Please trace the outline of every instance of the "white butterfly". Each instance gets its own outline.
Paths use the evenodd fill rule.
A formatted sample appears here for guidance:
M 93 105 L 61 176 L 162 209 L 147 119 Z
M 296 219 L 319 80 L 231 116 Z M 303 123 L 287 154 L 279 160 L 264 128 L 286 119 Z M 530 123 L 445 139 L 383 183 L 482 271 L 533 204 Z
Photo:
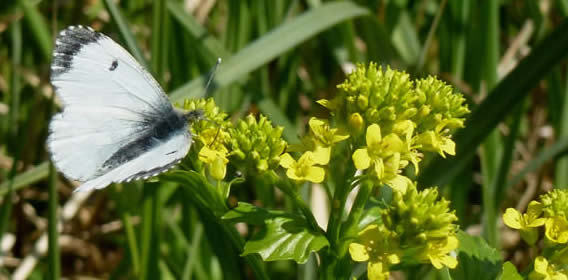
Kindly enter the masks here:
M 64 104 L 63 111 L 52 118 L 47 143 L 54 165 L 68 178 L 84 182 L 76 191 L 84 191 L 103 188 L 114 182 L 122 182 L 151 177 L 170 169 L 186 155 L 191 145 L 192 136 L 188 129 L 188 123 L 202 117 L 202 111 L 184 112 L 174 109 L 164 92 L 156 81 L 125 49 L 103 34 L 95 31 L 89 27 L 72 26 L 60 32 L 56 40 L 51 69 L 51 82 Z

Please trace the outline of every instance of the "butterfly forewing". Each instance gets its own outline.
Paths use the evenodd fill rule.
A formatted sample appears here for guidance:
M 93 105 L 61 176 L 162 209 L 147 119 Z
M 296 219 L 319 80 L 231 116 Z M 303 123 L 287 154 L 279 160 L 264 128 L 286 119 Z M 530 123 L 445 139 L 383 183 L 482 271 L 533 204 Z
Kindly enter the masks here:
M 170 167 L 177 161 L 186 155 L 191 143 L 191 136 L 188 131 L 186 119 L 182 113 L 175 111 L 161 88 L 151 75 L 124 49 L 106 36 L 89 28 L 77 26 L 65 29 L 58 36 L 53 56 L 51 82 L 64 106 L 63 111 L 54 116 L 50 124 L 50 134 L 48 140 L 48 147 L 56 167 L 69 178 L 85 182 L 80 189 L 102 188 L 111 183 L 141 178 L 154 175 Z

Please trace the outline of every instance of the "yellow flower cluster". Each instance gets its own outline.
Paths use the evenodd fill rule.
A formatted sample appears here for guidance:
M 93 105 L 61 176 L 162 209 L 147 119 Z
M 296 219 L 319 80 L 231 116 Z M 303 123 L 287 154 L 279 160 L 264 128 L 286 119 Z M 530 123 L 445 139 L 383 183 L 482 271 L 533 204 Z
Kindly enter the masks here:
M 537 228 L 544 226 L 546 239 L 554 243 L 563 244 L 568 243 L 568 223 L 567 219 L 568 207 L 568 191 L 556 189 L 541 196 L 539 201 L 531 201 L 525 214 L 521 214 L 515 208 L 508 208 L 503 216 L 504 223 L 509 227 L 520 230 L 521 235 L 526 242 L 532 245 L 538 240 L 538 233 Z
M 231 127 L 231 122 L 226 121 L 227 114 L 221 111 L 216 105 L 213 98 L 207 99 L 186 99 L 183 108 L 188 111 L 201 110 L 204 114 L 203 119 L 191 125 L 191 131 L 197 141 L 194 141 L 194 150 L 199 151 L 199 160 L 205 164 L 212 178 L 216 180 L 221 180 L 225 177 L 226 171 L 226 166 L 229 161 L 227 158 L 229 151 L 225 145 L 231 137 L 227 129 Z
M 452 132 L 463 126 L 463 116 L 470 111 L 464 104 L 465 100 L 461 94 L 454 92 L 452 87 L 433 77 L 412 81 L 407 73 L 379 67 L 373 62 L 367 66 L 360 64 L 338 87 L 340 91 L 333 100 L 319 100 L 318 103 L 329 109 L 339 127 L 343 128 L 353 136 L 351 141 L 356 151 L 351 155 L 355 166 L 358 170 L 365 170 L 376 178 L 379 184 L 387 184 L 399 191 L 404 191 L 410 183 L 409 179 L 400 173 L 411 162 L 417 174 L 422 152 L 429 151 L 438 153 L 443 156 L 455 154 L 455 144 L 451 139 Z
M 390 265 L 398 263 L 402 259 L 414 262 L 432 264 L 435 268 L 440 269 L 445 266 L 451 268 L 456 268 L 457 260 L 448 254 L 458 247 L 458 240 L 456 236 L 457 227 L 455 223 L 457 219 L 456 215 L 449 210 L 449 201 L 439 198 L 438 191 L 434 188 L 418 191 L 415 184 L 409 184 L 406 192 L 394 192 L 393 203 L 381 212 L 382 224 L 378 225 L 374 224 L 368 226 L 359 233 L 359 240 L 350 244 L 349 251 L 354 261 L 368 261 L 368 271 L 369 279 L 388 279 L 388 269 Z
M 286 175 L 297 182 L 306 181 L 317 183 L 323 182 L 325 175 L 325 170 L 321 167 L 326 165 L 330 162 L 332 148 L 335 144 L 348 138 L 349 136 L 341 132 L 336 128 L 332 128 L 326 120 L 315 118 L 311 118 L 309 122 L 310 131 L 308 135 L 303 138 L 301 145 L 290 145 L 288 150 L 292 152 L 303 152 L 298 161 L 294 160 L 292 156 L 288 153 L 284 154 L 281 158 L 280 165 L 287 169 Z
M 534 269 L 529 275 L 529 279 L 534 280 L 546 279 L 557 280 L 568 280 L 568 271 L 566 268 L 568 265 L 568 223 L 567 219 L 568 209 L 568 191 L 556 189 L 541 196 L 538 201 L 531 201 L 526 212 L 522 214 L 514 208 L 508 208 L 503 216 L 504 223 L 510 227 L 519 230 L 524 241 L 531 245 L 535 245 L 539 238 L 539 228 L 544 227 L 544 235 L 547 241 L 543 243 L 546 248 L 543 252 L 547 255 L 536 257 L 534 265 Z

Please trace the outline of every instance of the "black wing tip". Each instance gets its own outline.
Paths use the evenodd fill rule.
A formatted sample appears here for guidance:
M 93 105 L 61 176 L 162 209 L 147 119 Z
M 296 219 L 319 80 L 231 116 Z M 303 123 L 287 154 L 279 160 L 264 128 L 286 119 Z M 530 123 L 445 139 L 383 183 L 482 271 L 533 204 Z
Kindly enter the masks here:
M 101 33 L 97 32 L 88 26 L 76 25 L 74 26 L 70 26 L 60 31 L 56 39 L 51 67 L 51 74 L 52 78 L 68 71 L 72 66 L 73 57 L 80 51 L 83 46 L 96 42 L 104 36 Z

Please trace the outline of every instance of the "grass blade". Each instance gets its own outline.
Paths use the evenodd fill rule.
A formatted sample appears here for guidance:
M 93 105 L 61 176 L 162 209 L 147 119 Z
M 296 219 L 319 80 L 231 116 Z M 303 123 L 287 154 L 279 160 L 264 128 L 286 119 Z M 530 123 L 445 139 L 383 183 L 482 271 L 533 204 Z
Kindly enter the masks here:
M 147 68 L 147 62 L 130 29 L 128 25 L 126 20 L 118 8 L 113 0 L 104 0 L 103 2 L 112 18 L 115 22 L 119 29 L 120 33 L 126 44 L 129 51 L 136 59 L 140 63 Z
M 308 39 L 340 22 L 356 17 L 368 14 L 369 11 L 351 2 L 336 2 L 322 5 L 315 9 L 308 11 L 273 30 L 249 45 L 230 58 L 226 59 L 216 75 L 214 86 L 218 88 L 222 88 L 243 77 L 292 48 L 298 45 Z M 206 78 L 202 77 L 194 80 L 178 88 L 171 93 L 170 98 L 174 101 L 180 101 L 186 98 L 195 97 L 204 92 Z
M 568 147 L 568 138 L 564 138 L 558 140 L 555 144 L 543 150 L 520 171 L 506 184 L 505 190 L 509 189 L 519 183 L 528 173 L 533 172 L 539 169 L 543 164 L 552 159 L 562 154 L 567 151 Z
M 26 0 L 20 0 L 21 6 L 23 10 L 24 15 L 24 19 L 31 31 L 40 50 L 42 55 L 45 60 L 49 61 L 51 60 L 52 44 L 52 37 L 49 31 L 48 26 L 45 20 L 37 8 L 36 5 L 32 4 L 32 1 Z
M 444 159 L 436 158 L 422 173 L 418 181 L 425 185 L 441 185 L 450 181 L 474 154 L 479 145 L 505 116 L 523 99 L 536 84 L 552 70 L 553 66 L 561 62 L 568 52 L 568 36 L 564 36 L 568 31 L 568 19 L 565 19 L 560 25 L 534 48 L 532 52 L 519 63 L 517 67 L 508 74 L 492 91 L 488 96 L 473 112 L 466 122 L 465 129 L 458 131 L 454 137 L 457 148 L 456 156 Z
M 10 183 L 13 191 L 16 191 L 22 188 L 42 180 L 48 177 L 49 171 L 49 162 L 46 161 L 16 176 L 10 180 L 0 184 L 0 196 L 4 196 L 8 193 L 10 188 Z

